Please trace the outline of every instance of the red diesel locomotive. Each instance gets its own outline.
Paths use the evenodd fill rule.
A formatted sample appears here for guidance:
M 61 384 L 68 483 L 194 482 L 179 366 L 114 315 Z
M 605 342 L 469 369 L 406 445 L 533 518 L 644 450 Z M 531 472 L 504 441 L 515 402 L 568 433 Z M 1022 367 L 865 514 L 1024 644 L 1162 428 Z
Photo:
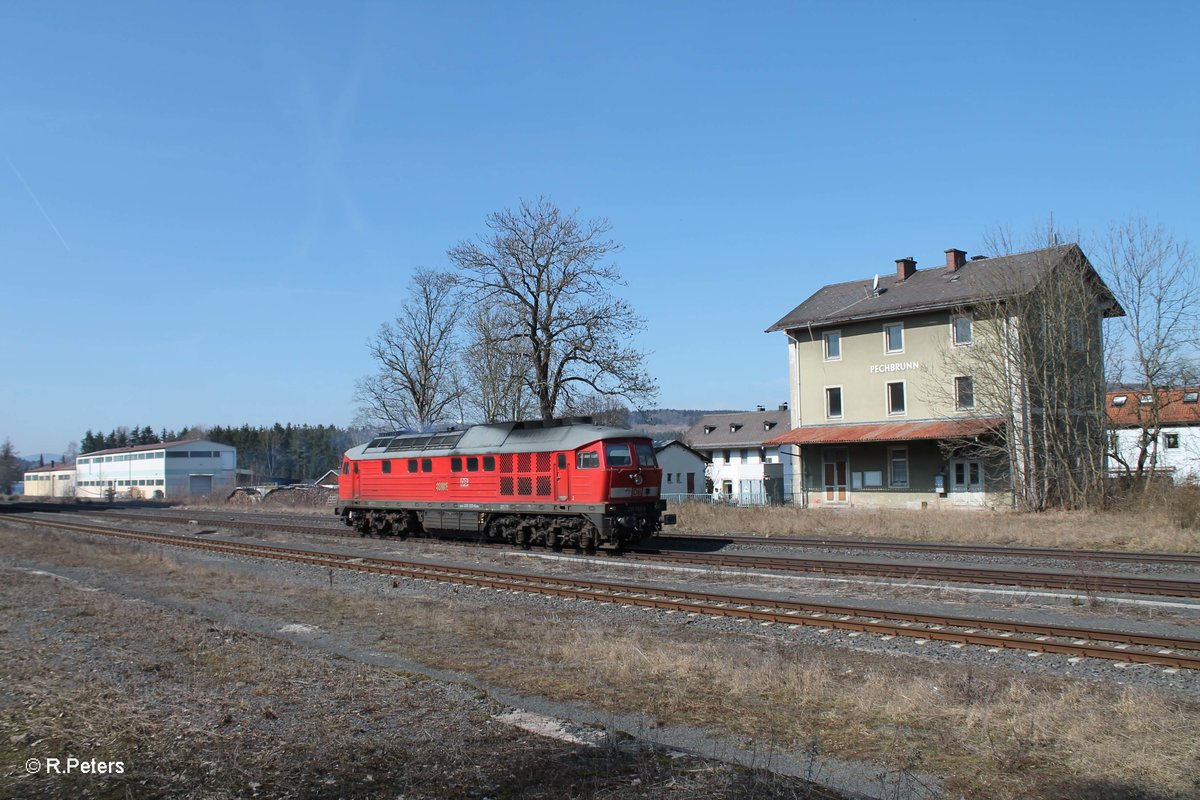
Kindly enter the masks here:
M 660 491 L 662 477 L 650 440 L 623 429 L 593 425 L 587 418 L 513 422 L 478 425 L 457 432 L 385 434 L 346 452 L 341 469 L 337 513 L 363 535 L 436 536 L 466 536 L 524 546 L 573 547 L 590 551 L 599 547 L 619 549 L 661 530 L 662 523 L 674 523 L 673 515 L 664 515 Z

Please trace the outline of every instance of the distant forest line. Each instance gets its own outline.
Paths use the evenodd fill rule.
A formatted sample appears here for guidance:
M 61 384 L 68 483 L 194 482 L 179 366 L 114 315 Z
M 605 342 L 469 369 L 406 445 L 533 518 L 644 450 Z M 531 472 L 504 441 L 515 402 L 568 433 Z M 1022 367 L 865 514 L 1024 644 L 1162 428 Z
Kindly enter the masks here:
M 250 470 L 255 482 L 298 483 L 312 481 L 331 469 L 337 469 L 346 450 L 371 438 L 379 431 L 359 428 L 344 428 L 334 425 L 298 425 L 277 423 L 271 426 L 237 426 L 185 427 L 177 430 L 162 428 L 156 432 L 151 426 L 119 427 L 107 433 L 87 431 L 80 442 L 79 455 L 103 450 L 164 443 L 200 438 L 238 448 L 238 469 Z M 602 421 L 622 425 L 659 439 L 675 438 L 706 414 L 719 412 L 683 409 L 653 409 L 640 412 L 627 412 L 623 419 Z

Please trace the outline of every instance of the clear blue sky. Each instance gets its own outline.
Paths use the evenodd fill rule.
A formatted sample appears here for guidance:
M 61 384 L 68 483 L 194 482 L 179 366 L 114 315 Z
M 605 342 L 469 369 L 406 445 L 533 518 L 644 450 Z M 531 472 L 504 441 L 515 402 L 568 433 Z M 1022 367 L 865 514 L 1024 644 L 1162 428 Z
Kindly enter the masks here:
M 660 406 L 744 409 L 788 398 L 785 337 L 762 331 L 823 284 L 890 271 L 902 255 L 932 267 L 950 246 L 980 252 L 982 233 L 996 224 L 1023 231 L 1052 214 L 1065 226 L 1095 231 L 1113 220 L 1141 214 L 1200 246 L 1200 14 L 1193 2 L 799 3 L 607 2 L 583 3 L 7 3 L 0 17 L 0 280 L 5 323 L 0 429 L 22 453 L 59 452 L 90 428 L 290 422 L 347 424 L 353 416 L 353 381 L 373 370 L 365 342 L 396 311 L 413 268 L 446 265 L 446 248 L 483 230 L 486 214 L 542 194 L 585 217 L 606 216 L 621 243 L 626 295 L 649 324 L 640 342 L 661 388 Z

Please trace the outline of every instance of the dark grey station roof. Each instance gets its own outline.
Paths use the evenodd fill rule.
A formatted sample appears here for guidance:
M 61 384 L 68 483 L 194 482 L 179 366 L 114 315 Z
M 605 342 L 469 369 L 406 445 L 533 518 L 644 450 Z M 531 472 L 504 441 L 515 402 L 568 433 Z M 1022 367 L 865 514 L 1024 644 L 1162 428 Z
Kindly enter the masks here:
M 1103 300 L 1108 304 L 1107 316 L 1122 316 L 1123 311 L 1095 272 L 1077 244 L 1068 244 L 1029 252 L 968 261 L 954 272 L 948 272 L 944 265 L 918 270 L 902 281 L 894 271 L 879 275 L 878 292 L 872 292 L 874 276 L 823 287 L 769 328 L 767 332 L 792 329 L 807 326 L 820 327 L 862 320 L 905 315 L 970 306 L 980 302 L 1019 295 L 1028 292 L 1061 265 L 1079 264 L 1095 277 Z
M 647 438 L 627 429 L 569 420 L 554 420 L 546 423 L 539 421 L 508 422 L 476 425 L 464 430 L 433 433 L 407 433 L 385 434 L 346 452 L 347 458 L 354 459 L 396 458 L 417 456 L 471 454 L 493 454 L 501 450 L 509 452 L 551 452 L 572 450 L 602 439 Z

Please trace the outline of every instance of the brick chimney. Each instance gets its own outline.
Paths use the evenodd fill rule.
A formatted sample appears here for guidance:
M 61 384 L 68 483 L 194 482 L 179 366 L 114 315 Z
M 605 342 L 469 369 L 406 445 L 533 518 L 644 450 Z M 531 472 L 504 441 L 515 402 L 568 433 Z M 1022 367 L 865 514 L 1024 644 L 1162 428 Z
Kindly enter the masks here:
M 897 276 L 898 280 L 905 280 L 915 273 L 916 269 L 916 261 L 913 257 L 908 257 L 896 260 L 897 270 Z
M 945 250 L 946 260 L 946 272 L 951 273 L 955 272 L 966 263 L 966 252 L 952 248 Z

